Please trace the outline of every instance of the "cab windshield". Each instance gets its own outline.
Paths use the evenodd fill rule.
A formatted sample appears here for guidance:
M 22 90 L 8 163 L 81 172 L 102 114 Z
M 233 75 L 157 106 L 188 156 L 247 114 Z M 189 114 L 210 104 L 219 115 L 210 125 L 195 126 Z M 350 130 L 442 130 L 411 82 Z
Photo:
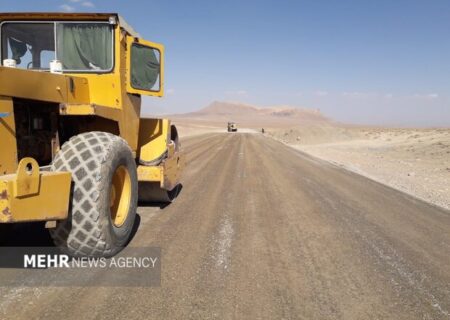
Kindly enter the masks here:
M 113 64 L 113 36 L 112 27 L 109 23 L 59 22 L 4 22 L 1 26 L 1 49 L 2 61 L 9 59 L 15 60 L 17 67 L 21 68 L 39 70 L 50 70 L 50 61 L 57 60 L 61 62 L 63 71 L 70 72 L 106 72 L 112 70 Z

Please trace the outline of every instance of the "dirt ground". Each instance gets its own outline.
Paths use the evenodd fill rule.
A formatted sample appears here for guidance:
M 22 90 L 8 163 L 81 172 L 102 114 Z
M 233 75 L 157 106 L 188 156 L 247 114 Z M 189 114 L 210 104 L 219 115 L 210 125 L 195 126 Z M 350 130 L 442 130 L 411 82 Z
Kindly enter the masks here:
M 115 288 L 93 287 L 0 287 L 0 319 L 282 319 L 448 319 L 450 315 L 450 212 L 428 204 L 401 192 L 301 152 L 263 135 L 237 132 L 205 134 L 182 139 L 188 162 L 182 181 L 183 187 L 178 200 L 163 208 L 143 206 L 138 208 L 140 225 L 129 247 L 162 247 L 162 287 Z M 18 278 L 34 276 L 33 270 L 0 269 L 0 277 Z M 37 243 L 39 237 L 19 228 L 9 241 L 27 240 L 29 245 Z M 107 280 L 108 272 L 92 275 Z
M 327 122 L 307 122 L 300 126 L 286 126 L 285 119 L 281 121 L 273 117 L 266 120 L 266 135 L 304 152 L 380 182 L 402 191 L 406 192 L 428 202 L 450 210 L 450 128 L 423 129 L 415 128 L 386 128 L 351 126 Z M 186 136 L 202 134 L 209 132 L 224 132 L 226 127 L 226 121 L 222 120 L 203 118 L 180 118 L 175 120 L 179 127 L 180 132 Z M 263 125 L 252 117 L 241 117 L 241 122 L 240 130 L 249 130 L 241 126 L 247 126 L 252 132 L 260 132 Z
M 342 166 L 347 169 L 358 173 L 406 192 L 431 203 L 450 209 L 450 129 L 401 129 L 379 128 L 340 127 L 334 128 L 297 128 L 274 130 L 271 133 L 273 137 L 309 154 Z

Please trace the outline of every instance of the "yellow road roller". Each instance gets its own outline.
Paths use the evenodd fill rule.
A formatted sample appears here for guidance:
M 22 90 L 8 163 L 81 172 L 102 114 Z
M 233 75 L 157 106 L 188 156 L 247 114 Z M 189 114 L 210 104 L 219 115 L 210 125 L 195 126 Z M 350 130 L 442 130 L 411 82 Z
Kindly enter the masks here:
M 171 202 L 178 194 L 184 160 L 176 127 L 167 119 L 141 118 L 141 95 L 162 97 L 164 85 L 164 47 L 160 44 L 144 40 L 118 14 L 64 13 L 0 13 L 0 50 L 1 54 L 0 83 L 0 234 L 11 224 L 44 220 L 56 245 L 73 256 L 108 257 L 117 254 L 128 242 L 134 225 L 138 200 L 154 202 Z

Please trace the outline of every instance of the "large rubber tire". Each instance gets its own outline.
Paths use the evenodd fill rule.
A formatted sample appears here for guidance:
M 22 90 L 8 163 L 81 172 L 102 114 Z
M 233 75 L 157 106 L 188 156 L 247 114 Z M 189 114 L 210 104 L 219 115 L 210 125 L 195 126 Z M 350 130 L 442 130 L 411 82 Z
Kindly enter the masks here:
M 136 164 L 131 151 L 125 140 L 112 134 L 103 132 L 88 132 L 73 137 L 63 145 L 61 150 L 57 154 L 52 164 L 52 171 L 70 171 L 72 175 L 72 193 L 68 219 L 57 223 L 56 228 L 50 229 L 50 233 L 56 245 L 62 248 L 66 252 L 73 256 L 108 257 L 115 255 L 127 244 L 133 228 L 136 212 L 138 196 L 138 189 Z M 116 197 L 111 188 L 117 184 L 117 175 L 118 171 L 123 172 L 128 171 L 128 176 L 122 180 L 127 182 L 128 190 L 132 192 L 126 203 L 126 215 L 120 225 L 115 224 L 111 212 L 115 212 L 111 203 Z M 120 197 L 127 191 L 119 191 Z

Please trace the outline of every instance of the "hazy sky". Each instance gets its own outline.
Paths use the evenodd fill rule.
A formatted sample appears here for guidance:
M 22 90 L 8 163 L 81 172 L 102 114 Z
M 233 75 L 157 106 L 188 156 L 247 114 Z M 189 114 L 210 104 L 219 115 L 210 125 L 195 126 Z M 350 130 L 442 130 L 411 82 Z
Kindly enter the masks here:
M 350 122 L 399 125 L 450 125 L 450 0 L 365 0 L 257 1 L 192 1 L 56 0 L 37 0 L 5 1 L 1 0 L 0 11 L 84 11 L 119 12 L 146 39 L 163 43 L 166 47 L 166 95 L 163 99 L 149 98 L 144 100 L 145 110 L 151 113 L 165 113 L 184 112 L 199 109 L 214 100 L 240 101 L 263 106 L 274 105 L 287 105 L 319 108 L 326 114 L 338 120 Z

